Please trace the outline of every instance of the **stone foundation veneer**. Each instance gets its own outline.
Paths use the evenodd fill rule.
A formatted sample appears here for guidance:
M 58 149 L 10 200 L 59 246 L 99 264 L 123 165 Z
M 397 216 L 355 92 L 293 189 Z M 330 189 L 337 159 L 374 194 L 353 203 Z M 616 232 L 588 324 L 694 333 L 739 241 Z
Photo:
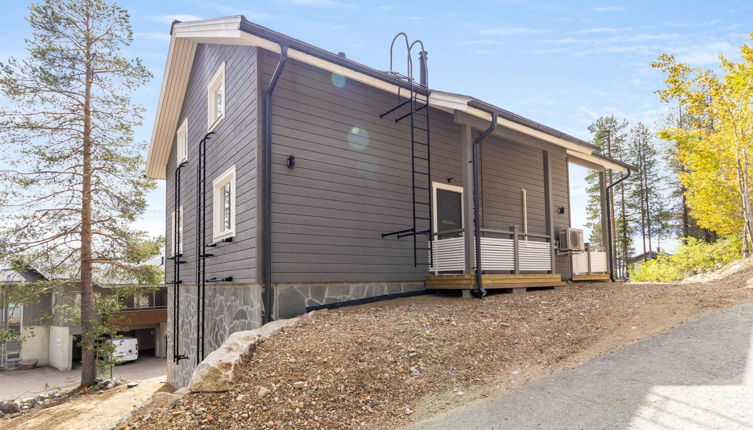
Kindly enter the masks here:
M 408 281 L 403 282 L 327 283 L 315 283 L 273 284 L 274 298 L 274 319 L 285 319 L 305 314 L 309 307 L 424 290 L 424 281 Z M 257 284 L 212 284 L 206 286 L 205 331 L 205 357 L 220 346 L 234 332 L 250 330 L 262 326 L 262 309 L 261 286 Z M 168 287 L 168 335 L 167 381 L 177 389 L 187 386 L 196 367 L 196 286 L 184 285 L 180 287 L 180 353 L 189 356 L 177 364 L 173 362 L 173 315 L 173 287 Z
M 257 285 L 242 284 L 230 286 L 226 285 L 207 285 L 205 305 L 205 336 L 204 351 L 206 356 L 219 347 L 233 332 L 250 330 L 261 326 L 262 316 L 261 287 Z M 168 339 L 167 378 L 169 384 L 176 388 L 181 388 L 187 385 L 196 367 L 197 315 L 197 287 L 183 284 L 180 288 L 180 323 L 179 352 L 189 357 L 176 364 L 173 360 L 173 287 L 168 287 L 168 320 L 167 335 Z
M 311 307 L 369 298 L 424 290 L 424 281 L 407 281 L 405 282 L 375 282 L 353 283 L 321 283 L 299 284 L 273 284 L 275 295 L 274 306 L 276 318 L 290 318 L 305 313 Z

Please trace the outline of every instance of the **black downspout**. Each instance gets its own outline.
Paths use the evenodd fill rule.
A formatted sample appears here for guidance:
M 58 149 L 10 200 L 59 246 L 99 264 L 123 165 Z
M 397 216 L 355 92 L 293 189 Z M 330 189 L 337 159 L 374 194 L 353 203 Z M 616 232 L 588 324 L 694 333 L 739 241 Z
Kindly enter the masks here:
M 264 123 L 263 150 L 262 154 L 263 162 L 262 192 L 263 196 L 262 211 L 262 278 L 263 288 L 262 297 L 264 309 L 263 314 L 263 323 L 267 323 L 273 320 L 271 316 L 273 301 L 271 273 L 272 275 L 271 254 L 271 217 L 272 213 L 271 208 L 272 201 L 271 188 L 272 177 L 271 142 L 272 137 L 271 128 L 271 122 L 272 96 L 287 61 L 288 45 L 281 45 L 280 58 L 267 88 L 264 93 Z
M 475 260 L 476 283 L 477 285 L 476 296 L 481 299 L 486 295 L 486 291 L 483 287 L 481 257 L 481 236 L 480 213 L 479 178 L 478 159 L 478 150 L 484 139 L 496 129 L 497 125 L 497 112 L 490 112 L 492 118 L 490 126 L 485 130 L 474 140 L 472 150 L 473 193 L 474 212 Z
M 605 196 L 607 203 L 607 212 L 606 217 L 608 233 L 607 235 L 608 239 L 609 256 L 610 276 L 612 282 L 616 282 L 616 250 L 614 247 L 614 238 L 612 234 L 612 221 L 611 217 L 613 209 L 609 203 L 610 201 L 610 190 L 615 186 L 621 183 L 630 177 L 632 172 L 628 167 L 627 173 L 614 182 L 607 186 Z

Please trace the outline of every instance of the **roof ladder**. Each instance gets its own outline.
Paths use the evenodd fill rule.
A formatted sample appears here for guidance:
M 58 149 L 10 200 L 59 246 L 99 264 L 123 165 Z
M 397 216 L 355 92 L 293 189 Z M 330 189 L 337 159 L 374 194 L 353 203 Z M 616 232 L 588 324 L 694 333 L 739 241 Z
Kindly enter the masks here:
M 396 236 L 397 238 L 412 237 L 414 266 L 427 265 L 425 261 L 419 261 L 419 251 L 428 251 L 428 265 L 433 267 L 433 248 L 432 191 L 430 125 L 429 92 L 427 81 L 426 53 L 422 42 L 418 40 L 410 43 L 406 34 L 401 32 L 393 39 L 390 50 L 390 72 L 406 82 L 408 91 L 407 100 L 403 100 L 400 88 L 397 95 L 397 105 L 379 115 L 382 119 L 394 113 L 397 117 L 393 120 L 396 124 L 409 118 L 410 130 L 411 160 L 411 180 L 412 224 L 410 228 L 382 234 L 382 237 Z M 408 75 L 401 75 L 393 71 L 393 63 L 392 59 L 395 41 L 402 36 L 406 42 Z M 413 77 L 413 72 L 411 51 L 416 44 L 420 45 L 419 59 L 420 63 L 420 82 L 416 83 Z M 423 241 L 419 242 L 418 237 L 424 235 L 428 236 L 429 247 L 422 246 Z

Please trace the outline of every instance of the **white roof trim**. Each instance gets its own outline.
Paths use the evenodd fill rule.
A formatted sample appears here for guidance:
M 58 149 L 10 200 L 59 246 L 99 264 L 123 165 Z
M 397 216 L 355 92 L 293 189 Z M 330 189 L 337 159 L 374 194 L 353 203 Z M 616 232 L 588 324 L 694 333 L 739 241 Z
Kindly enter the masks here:
M 147 160 L 146 176 L 156 179 L 165 179 L 169 155 L 178 121 L 192 65 L 197 44 L 204 43 L 256 46 L 276 53 L 280 52 L 279 44 L 240 30 L 241 16 L 178 23 L 174 24 L 163 78 Z M 599 165 L 625 172 L 625 168 L 606 160 L 592 156 L 589 148 L 528 127 L 503 118 L 498 118 L 499 125 L 567 149 L 569 153 Z M 340 74 L 349 79 L 396 94 L 399 87 L 388 82 L 290 48 L 288 52 L 288 57 L 321 69 Z M 430 98 L 430 106 L 449 112 L 462 111 L 487 121 L 491 120 L 490 114 L 467 104 L 473 98 L 455 94 L 432 90 Z
M 477 117 L 486 121 L 491 121 L 491 115 L 487 112 L 467 105 L 473 98 L 456 94 L 448 93 L 436 90 L 431 90 L 430 104 L 439 108 L 451 109 L 461 111 Z M 498 117 L 498 125 L 533 137 L 576 152 L 581 153 L 590 154 L 593 150 L 583 146 L 531 128 L 503 118 Z
M 569 157 L 575 164 L 579 164 L 577 160 L 582 160 L 588 162 L 586 163 L 580 164 L 590 168 L 593 164 L 617 171 L 625 173 L 627 172 L 627 168 L 621 165 L 605 159 L 600 157 L 595 156 L 591 154 L 582 153 L 568 150 L 567 153 Z

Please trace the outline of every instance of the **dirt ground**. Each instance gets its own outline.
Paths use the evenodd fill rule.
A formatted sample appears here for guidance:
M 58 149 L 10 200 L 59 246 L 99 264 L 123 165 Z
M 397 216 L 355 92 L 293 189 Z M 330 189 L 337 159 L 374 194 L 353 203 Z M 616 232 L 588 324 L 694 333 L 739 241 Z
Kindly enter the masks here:
M 0 421 L 0 429 L 29 430 L 49 429 L 47 430 L 78 430 L 84 428 L 91 430 L 107 429 L 115 425 L 120 418 L 144 403 L 158 391 L 165 389 L 164 376 L 141 381 L 137 387 L 127 388 L 125 384 L 98 394 L 84 395 L 70 401 L 49 408 L 35 410 L 11 420 Z
M 621 345 L 647 337 L 704 314 L 753 298 L 753 290 L 745 284 L 753 275 L 753 267 L 748 267 L 726 279 L 694 284 L 574 284 L 563 288 L 515 294 L 495 294 L 482 300 L 433 295 L 409 298 L 321 312 L 263 343 L 253 352 L 240 385 L 231 392 L 215 394 L 188 394 L 176 401 L 163 400 L 139 411 L 120 429 L 216 428 L 221 429 L 387 428 L 402 425 L 447 409 L 511 389 L 561 369 L 574 366 Z

